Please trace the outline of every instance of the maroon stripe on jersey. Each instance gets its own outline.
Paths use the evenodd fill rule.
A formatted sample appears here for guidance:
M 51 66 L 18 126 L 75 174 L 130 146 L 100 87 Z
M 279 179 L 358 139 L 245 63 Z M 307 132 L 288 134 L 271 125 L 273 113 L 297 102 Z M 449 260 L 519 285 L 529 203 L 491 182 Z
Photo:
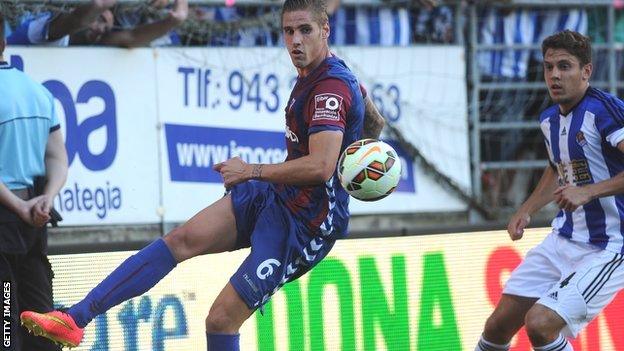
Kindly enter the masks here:
M 312 83 L 320 77 L 325 75 L 325 74 L 329 69 L 329 65 L 325 62 L 324 62 L 307 76 L 302 78 L 298 78 L 296 85 L 291 93 L 291 97 L 297 96 L 310 87 Z
M 311 226 L 314 228 L 319 228 L 326 218 L 329 211 L 328 200 L 326 199 L 319 213 L 315 218 L 310 221 Z
M 292 211 L 296 214 L 301 214 L 302 209 L 308 209 L 311 202 L 311 195 L 313 188 L 306 187 L 298 191 L 296 196 L 291 198 L 286 201 L 286 206 Z
M 321 76 L 326 74 L 325 73 L 329 70 L 329 66 L 325 60 L 321 65 L 314 70 L 309 75 L 305 77 L 300 79 L 301 83 L 301 87 L 307 86 L 307 84 L 316 80 Z

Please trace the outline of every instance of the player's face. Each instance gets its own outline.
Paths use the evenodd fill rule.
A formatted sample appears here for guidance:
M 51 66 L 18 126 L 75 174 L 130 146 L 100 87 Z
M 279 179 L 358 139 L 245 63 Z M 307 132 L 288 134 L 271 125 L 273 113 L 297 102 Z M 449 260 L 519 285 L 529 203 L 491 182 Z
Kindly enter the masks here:
M 579 59 L 564 49 L 548 49 L 544 56 L 544 77 L 550 96 L 554 102 L 564 107 L 571 108 L 582 98 L 588 85 L 592 70 L 592 63 L 581 66 Z
M 329 26 L 327 23 L 322 26 L 315 21 L 311 12 L 304 10 L 299 11 L 293 11 L 284 13 L 282 20 L 283 32 L 286 45 L 293 64 L 300 72 L 305 74 L 307 70 L 313 69 L 325 59 L 328 50 L 327 45 L 327 39 L 329 35 Z

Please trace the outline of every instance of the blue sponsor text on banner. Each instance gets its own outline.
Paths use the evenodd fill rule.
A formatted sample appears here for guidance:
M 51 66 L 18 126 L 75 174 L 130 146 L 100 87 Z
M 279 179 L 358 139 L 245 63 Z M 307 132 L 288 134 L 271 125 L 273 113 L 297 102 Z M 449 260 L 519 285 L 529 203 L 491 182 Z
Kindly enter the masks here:
M 165 124 L 165 131 L 171 180 L 181 182 L 196 182 L 221 183 L 222 179 L 218 172 L 211 169 L 214 165 L 234 157 L 239 157 L 247 163 L 276 163 L 283 162 L 287 155 L 283 132 L 260 131 L 171 124 Z M 398 144 L 388 140 L 389 144 L 395 148 L 401 160 L 403 170 L 397 191 L 415 193 L 415 184 L 413 162 Z
M 234 157 L 239 157 L 247 163 L 276 163 L 285 161 L 287 154 L 283 132 L 256 131 L 170 124 L 165 124 L 165 132 L 169 161 L 169 167 L 172 181 L 222 183 L 221 175 L 212 169 L 214 165 Z

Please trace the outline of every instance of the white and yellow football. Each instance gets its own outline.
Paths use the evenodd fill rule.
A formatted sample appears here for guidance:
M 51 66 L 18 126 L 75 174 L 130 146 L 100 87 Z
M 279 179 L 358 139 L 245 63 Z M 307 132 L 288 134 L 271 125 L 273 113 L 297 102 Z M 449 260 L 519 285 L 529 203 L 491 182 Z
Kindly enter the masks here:
M 338 174 L 340 182 L 346 191 L 354 198 L 364 201 L 375 201 L 384 198 L 393 192 L 398 185 L 401 175 L 401 162 L 395 150 L 385 142 L 373 139 L 363 139 L 350 144 L 343 152 L 338 162 Z

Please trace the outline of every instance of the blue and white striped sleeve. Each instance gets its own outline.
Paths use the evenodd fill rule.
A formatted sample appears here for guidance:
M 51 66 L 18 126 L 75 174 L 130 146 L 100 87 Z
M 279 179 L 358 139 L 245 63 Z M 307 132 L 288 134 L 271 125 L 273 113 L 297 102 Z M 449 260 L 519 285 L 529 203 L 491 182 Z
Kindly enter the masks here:
M 611 146 L 616 147 L 620 142 L 624 140 L 624 105 L 620 102 L 619 106 L 612 106 L 609 112 L 604 113 L 596 116 L 595 123 L 602 136 Z

